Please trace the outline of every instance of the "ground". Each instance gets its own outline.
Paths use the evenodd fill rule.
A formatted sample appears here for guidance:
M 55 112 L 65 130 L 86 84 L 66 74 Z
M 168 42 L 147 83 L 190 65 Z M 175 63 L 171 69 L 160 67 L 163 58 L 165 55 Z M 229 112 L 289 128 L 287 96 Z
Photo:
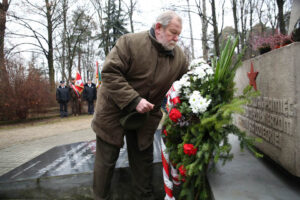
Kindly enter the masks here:
M 12 125 L 0 126 L 0 176 L 25 163 L 56 146 L 74 143 L 78 142 L 95 140 L 96 136 L 91 127 L 92 116 L 88 115 L 82 115 L 82 116 L 63 118 L 55 118 L 44 120 L 38 122 L 22 123 Z
M 40 139 L 53 136 L 58 136 L 63 133 L 75 131 L 85 129 L 89 129 L 91 126 L 92 115 L 82 115 L 82 116 L 63 118 L 54 118 L 36 122 L 26 123 L 21 123 L 10 125 L 0 126 L 0 149 L 2 149 L 18 144 L 26 142 Z

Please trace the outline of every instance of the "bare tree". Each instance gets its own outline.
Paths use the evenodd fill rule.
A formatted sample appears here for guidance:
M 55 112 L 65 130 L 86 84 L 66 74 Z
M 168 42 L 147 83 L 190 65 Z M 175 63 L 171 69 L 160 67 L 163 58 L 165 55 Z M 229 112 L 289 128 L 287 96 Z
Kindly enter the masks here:
M 241 28 L 240 37 L 241 49 L 244 49 L 245 45 L 246 36 L 247 32 L 247 21 L 248 7 L 249 9 L 248 3 L 250 3 L 245 0 L 241 0 L 239 1 L 240 7 L 240 14 Z
M 284 4 L 286 0 L 276 0 L 278 8 L 278 20 L 280 32 L 283 34 L 286 34 L 285 24 L 284 17 L 284 12 L 283 7 L 284 9 Z
M 62 53 L 61 70 L 62 80 L 65 80 L 66 78 L 65 67 L 66 69 L 66 59 L 65 55 L 66 51 L 66 42 L 67 26 L 67 18 L 68 4 L 68 0 L 63 0 L 62 3 L 62 7 L 63 23 L 62 41 Z
M 266 30 L 264 30 L 265 24 L 263 21 L 263 15 L 264 11 L 263 8 L 265 4 L 265 0 L 259 0 L 255 3 L 257 4 L 254 6 L 256 9 L 256 13 L 258 17 L 259 23 L 262 29 L 261 31 L 262 33 Z
M 194 40 L 193 35 L 192 22 L 190 10 L 190 5 L 189 0 L 185 0 L 187 1 L 188 13 L 189 22 L 190 32 L 191 49 L 192 55 L 192 59 L 196 58 L 195 57 L 194 48 Z
M 130 0 L 129 5 L 127 5 L 124 1 L 124 5 L 126 6 L 129 18 L 130 28 L 131 28 L 131 32 L 134 33 L 133 16 L 134 12 L 136 8 L 137 2 L 137 0 L 133 1 L 135 0 Z
M 61 23 L 61 10 L 59 5 L 61 0 L 44 0 L 43 6 L 40 1 L 34 3 L 29 0 L 25 0 L 21 2 L 36 18 L 30 18 L 26 16 L 11 15 L 16 19 L 16 23 L 20 25 L 32 34 L 10 33 L 16 36 L 22 37 L 24 42 L 28 39 L 32 38 L 37 42 L 25 42 L 17 45 L 23 45 L 25 44 L 30 45 L 35 48 L 27 51 L 31 52 L 33 51 L 41 53 L 46 57 L 48 65 L 48 72 L 50 87 L 50 89 L 53 93 L 55 89 L 55 84 L 54 80 L 55 76 L 54 69 L 54 47 L 53 49 L 54 34 L 57 28 Z M 37 28 L 38 25 L 41 28 Z
M 252 35 L 253 21 L 254 8 L 255 4 L 255 0 L 249 0 L 249 8 L 250 6 L 249 12 L 250 16 L 249 20 L 250 32 L 250 37 Z
M 78 56 L 78 70 L 81 71 L 80 67 L 81 53 L 81 49 L 80 47 L 83 41 L 84 37 L 84 35 L 87 31 L 90 26 L 91 16 L 86 15 L 84 10 L 79 10 L 74 13 L 73 19 L 71 24 L 69 25 L 66 36 L 66 44 L 67 50 L 66 48 L 67 60 L 68 80 L 70 80 L 72 75 L 72 71 L 74 63 L 73 63 L 76 56 L 77 54 Z
M 199 16 L 201 20 L 202 30 L 202 38 L 201 36 L 202 46 L 203 57 L 207 62 L 208 58 L 208 49 L 209 51 L 208 44 L 208 35 L 207 37 L 208 22 L 209 20 L 206 13 L 206 0 L 202 0 L 202 8 L 201 5 L 201 0 L 195 0 L 196 5 L 198 13 L 197 13 Z
M 235 32 L 235 36 L 238 36 L 239 34 L 238 23 L 237 8 L 237 4 L 236 0 L 231 0 L 232 8 L 233 17 L 234 21 Z M 238 52 L 240 52 L 239 45 L 238 47 Z
M 219 56 L 220 54 L 219 37 L 219 35 L 218 26 L 216 13 L 215 0 L 211 0 L 212 17 L 213 28 L 214 44 L 214 45 L 216 56 Z
M 266 13 L 267 17 L 266 15 L 268 21 L 271 26 L 273 34 L 274 32 L 275 34 L 275 31 L 277 27 L 276 27 L 278 23 L 278 19 L 277 14 L 278 14 L 276 2 L 275 0 L 269 0 L 268 2 L 267 0 L 266 7 Z
M 54 1 L 45 0 L 46 8 L 47 27 L 48 35 L 48 52 L 44 50 L 45 56 L 47 57 L 49 73 L 50 86 L 53 91 L 54 91 L 55 86 L 54 73 L 54 68 L 53 49 L 53 30 L 55 25 L 53 19 L 53 14 L 58 2 Z
M 4 50 L 4 43 L 6 24 L 6 19 L 7 13 L 10 3 L 8 0 L 2 0 L 2 3 L 0 3 L 0 77 L 3 82 L 3 83 L 0 84 L 8 83 L 8 77 L 6 67 L 5 57 Z
M 253 52 L 252 49 L 251 45 L 250 41 L 252 41 L 253 24 L 253 18 L 254 10 L 255 0 L 249 0 L 249 8 L 250 6 L 249 13 L 250 17 L 249 20 L 250 32 L 248 42 L 248 46 L 250 46 L 251 48 L 249 48 L 249 53 L 251 58 Z

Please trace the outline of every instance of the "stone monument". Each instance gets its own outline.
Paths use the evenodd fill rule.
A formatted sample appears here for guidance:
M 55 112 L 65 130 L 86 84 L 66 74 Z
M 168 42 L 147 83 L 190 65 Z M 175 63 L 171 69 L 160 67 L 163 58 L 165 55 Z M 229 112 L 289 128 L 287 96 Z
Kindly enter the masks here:
M 262 138 L 264 142 L 256 144 L 257 148 L 288 171 L 295 176 L 300 177 L 300 67 L 300 43 L 298 42 L 272 51 L 243 62 L 243 65 L 237 71 L 235 79 L 236 85 L 238 89 L 237 93 L 241 95 L 243 88 L 250 84 L 257 87 L 261 94 L 259 97 L 255 98 L 251 105 L 245 106 L 245 113 L 242 115 L 237 115 L 234 122 L 242 129 L 250 135 Z
M 294 26 L 296 22 L 300 17 L 300 0 L 293 0 L 292 9 L 289 23 L 289 27 L 288 34 L 292 34 L 291 33 L 293 30 Z

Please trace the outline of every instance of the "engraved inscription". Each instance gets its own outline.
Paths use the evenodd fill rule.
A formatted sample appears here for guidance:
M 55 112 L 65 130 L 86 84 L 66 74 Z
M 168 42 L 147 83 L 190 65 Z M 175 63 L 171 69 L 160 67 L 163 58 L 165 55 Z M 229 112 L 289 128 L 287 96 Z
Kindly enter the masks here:
M 288 99 L 279 99 L 267 97 L 258 97 L 253 100 L 252 103 L 244 107 L 245 108 L 245 112 L 243 116 L 241 116 L 241 125 L 251 133 L 258 136 L 262 138 L 269 143 L 281 149 L 281 143 L 280 145 L 282 135 L 293 136 L 295 129 L 296 116 L 295 107 L 293 101 Z

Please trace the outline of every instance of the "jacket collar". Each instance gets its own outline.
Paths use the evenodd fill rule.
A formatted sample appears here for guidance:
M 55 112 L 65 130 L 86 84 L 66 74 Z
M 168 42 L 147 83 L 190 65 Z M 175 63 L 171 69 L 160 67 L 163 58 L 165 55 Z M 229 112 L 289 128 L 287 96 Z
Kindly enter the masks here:
M 149 36 L 152 42 L 152 43 L 158 51 L 160 53 L 166 56 L 174 57 L 174 51 L 172 50 L 166 50 L 161 43 L 158 42 L 156 38 L 154 29 L 152 27 L 149 32 Z

